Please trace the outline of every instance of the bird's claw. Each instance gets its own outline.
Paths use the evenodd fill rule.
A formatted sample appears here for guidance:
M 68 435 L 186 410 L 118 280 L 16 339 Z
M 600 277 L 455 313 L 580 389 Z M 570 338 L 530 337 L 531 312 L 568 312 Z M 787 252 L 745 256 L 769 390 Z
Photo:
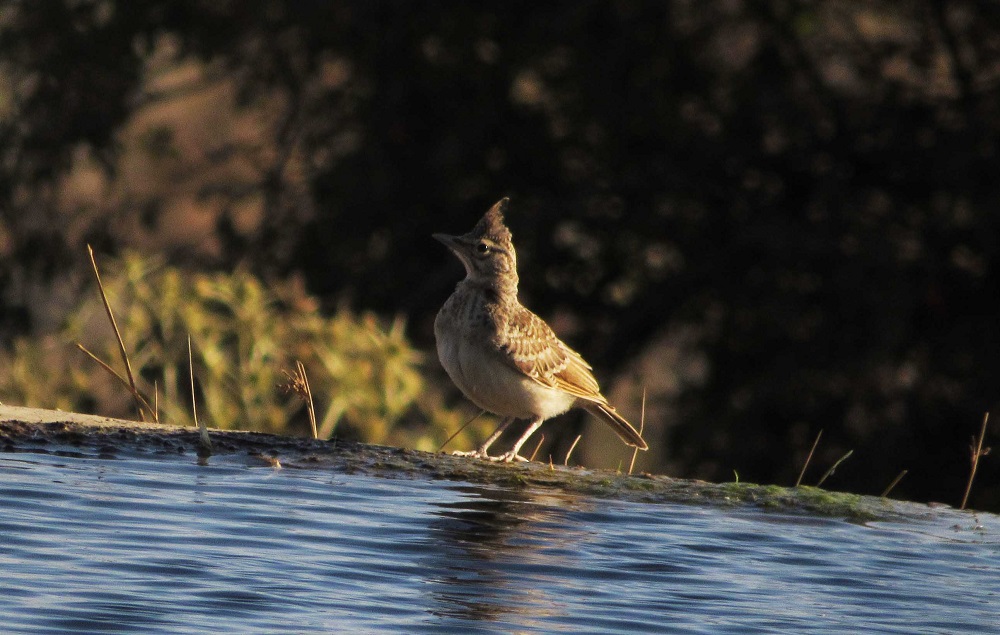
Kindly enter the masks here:
M 450 453 L 454 456 L 477 458 L 487 460 L 492 460 L 495 458 L 489 456 L 485 451 L 476 449 L 478 450 L 466 451 L 454 451 Z
M 528 459 L 525 458 L 516 453 L 511 451 L 495 457 L 489 457 L 489 460 L 496 462 L 502 462 L 506 463 L 517 462 L 528 462 Z
M 450 454 L 457 456 L 476 458 L 493 462 L 501 462 L 505 463 L 518 462 L 527 462 L 529 460 L 514 452 L 507 452 L 503 454 L 495 456 L 488 455 L 487 452 L 481 449 L 470 451 L 454 451 Z

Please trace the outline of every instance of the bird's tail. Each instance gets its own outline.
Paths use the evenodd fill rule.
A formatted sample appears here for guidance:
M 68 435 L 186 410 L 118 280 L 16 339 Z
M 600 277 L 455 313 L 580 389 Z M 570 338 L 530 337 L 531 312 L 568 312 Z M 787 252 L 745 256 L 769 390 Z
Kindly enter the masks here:
M 609 425 L 627 445 L 646 451 L 649 447 L 637 430 L 609 404 L 605 402 L 589 402 L 584 405 L 586 410 Z

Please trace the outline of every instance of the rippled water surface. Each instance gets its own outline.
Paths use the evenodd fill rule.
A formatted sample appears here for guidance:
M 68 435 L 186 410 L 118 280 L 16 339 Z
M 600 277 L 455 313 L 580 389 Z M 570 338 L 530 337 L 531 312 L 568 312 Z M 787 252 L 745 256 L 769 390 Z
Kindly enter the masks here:
M 352 474 L 220 464 L 197 466 L 188 457 L 108 460 L 28 454 L 0 454 L 0 631 L 6 633 L 243 633 L 418 632 L 911 633 L 1000 633 L 1000 538 L 996 516 L 936 512 L 924 520 L 858 525 L 838 520 L 745 509 L 627 503 L 529 490 L 514 492 L 446 481 L 389 479 Z

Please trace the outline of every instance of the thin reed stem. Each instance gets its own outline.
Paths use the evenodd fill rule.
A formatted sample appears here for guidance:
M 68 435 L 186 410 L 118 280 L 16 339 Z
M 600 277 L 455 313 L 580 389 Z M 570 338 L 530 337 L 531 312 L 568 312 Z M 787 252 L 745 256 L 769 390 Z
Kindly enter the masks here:
M 645 413 L 646 403 L 646 388 L 644 385 L 643 388 L 641 405 L 640 426 L 639 434 L 641 438 L 644 428 Z M 639 450 L 638 448 L 634 448 L 628 472 L 628 476 L 632 474 Z
M 156 412 L 155 408 L 149 405 L 145 398 L 123 377 L 107 363 L 102 360 L 80 343 L 76 343 L 77 348 L 87 355 L 123 385 L 132 395 L 135 400 L 150 412 Z M 158 422 L 158 415 L 153 419 Z
M 834 473 L 837 467 L 848 458 L 853 454 L 853 450 L 854 449 L 850 450 L 844 455 L 837 460 L 822 477 L 817 483 L 815 487 L 820 487 L 825 480 Z
M 899 474 L 885 489 L 880 496 L 882 498 L 886 498 L 891 490 L 905 477 L 909 470 L 903 469 Z
M 539 439 L 538 443 L 537 443 L 535 448 L 528 461 L 534 461 L 535 458 L 545 438 L 545 434 L 542 434 Z
M 970 455 L 971 467 L 969 477 L 963 497 L 960 509 L 965 510 L 969 496 L 978 466 L 979 459 L 983 456 L 988 455 L 992 448 L 983 448 L 983 443 L 987 427 L 989 412 L 985 412 L 978 439 L 974 438 L 970 447 Z
M 822 435 L 823 431 L 821 428 L 811 448 L 795 484 L 795 487 L 800 486 L 806 471 Z
M 568 451 L 564 460 L 564 466 L 568 466 L 569 459 L 573 451 L 582 437 L 582 434 L 577 436 Z
M 199 421 L 197 410 L 197 405 L 193 367 L 193 360 L 191 338 L 189 334 L 187 340 L 188 345 L 190 388 L 191 392 L 193 417 L 195 425 L 199 428 L 200 435 L 199 440 L 199 449 L 198 454 L 199 458 L 205 459 L 212 454 L 213 448 L 207 429 L 204 423 Z
M 308 414 L 312 431 L 313 439 L 318 439 L 318 434 L 316 417 L 312 393 L 305 367 L 302 362 L 297 360 L 297 371 L 304 388 L 304 396 L 306 400 Z
M 134 397 L 138 397 L 138 392 L 126 348 L 116 321 L 102 282 L 92 247 L 88 243 L 87 248 L 91 263 L 105 309 L 114 331 L 119 345 L 119 351 L 125 366 L 129 385 L 132 393 Z M 140 420 L 145 421 L 145 417 L 143 413 L 143 405 L 145 401 L 137 399 L 136 402 Z
M 467 421 L 455 432 L 439 447 L 438 452 L 440 452 L 455 438 L 466 428 L 473 422 L 481 416 L 487 411 L 482 410 Z

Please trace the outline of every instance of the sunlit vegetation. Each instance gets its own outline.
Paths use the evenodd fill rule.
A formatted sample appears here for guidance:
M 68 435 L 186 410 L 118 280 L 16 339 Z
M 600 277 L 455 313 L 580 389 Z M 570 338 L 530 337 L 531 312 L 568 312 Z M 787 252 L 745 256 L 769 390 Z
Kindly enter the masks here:
M 189 272 L 132 254 L 102 266 L 103 284 L 114 311 L 134 373 L 147 402 L 156 405 L 160 422 L 193 426 L 187 339 L 191 335 L 198 412 L 212 427 L 310 435 L 305 403 L 282 389 L 299 360 L 308 368 L 320 437 L 341 436 L 424 449 L 436 449 L 451 431 L 458 429 L 466 415 L 447 409 L 424 377 L 424 356 L 409 343 L 402 318 L 387 321 L 343 308 L 328 318 L 319 312 L 315 301 L 294 284 L 266 285 L 243 269 L 230 273 Z M 78 342 L 111 366 L 119 366 L 118 344 L 96 291 L 71 310 L 59 332 L 43 337 L 19 338 L 0 360 L 8 372 L 0 374 L 0 393 L 8 403 L 134 417 L 137 413 L 128 389 L 74 346 Z

